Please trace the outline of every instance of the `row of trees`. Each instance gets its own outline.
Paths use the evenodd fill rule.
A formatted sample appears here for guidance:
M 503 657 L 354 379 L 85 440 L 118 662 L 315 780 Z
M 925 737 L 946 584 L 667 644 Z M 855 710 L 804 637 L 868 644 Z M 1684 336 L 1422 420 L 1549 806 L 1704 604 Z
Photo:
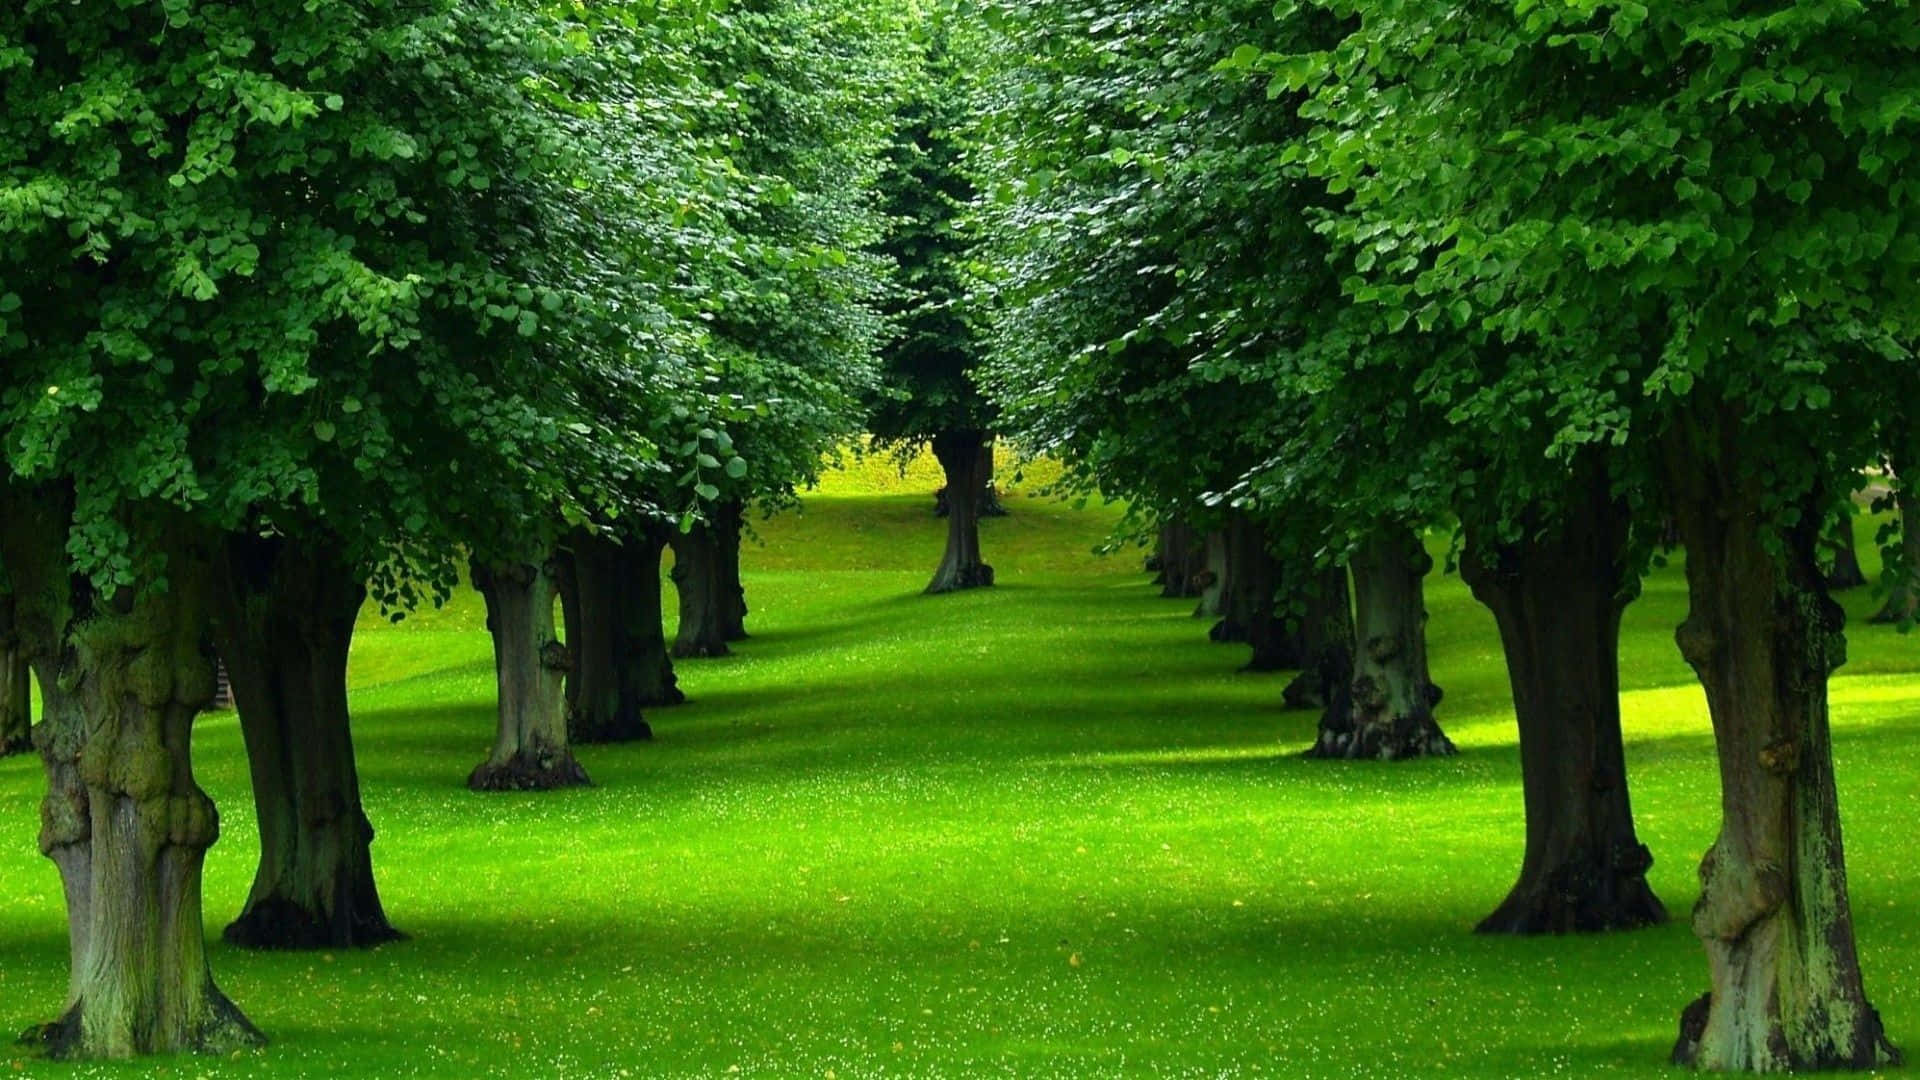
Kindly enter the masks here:
M 1288 698 L 1323 708 L 1315 756 L 1396 758 L 1449 753 L 1424 655 L 1425 529 L 1452 530 L 1461 573 L 1498 620 L 1519 722 L 1528 828 L 1520 881 L 1482 930 L 1524 932 L 1626 928 L 1664 919 L 1633 824 L 1621 744 L 1617 650 L 1621 612 L 1664 543 L 1683 546 L 1692 608 L 1676 639 L 1703 684 L 1720 752 L 1723 815 L 1692 921 L 1710 956 L 1711 992 L 1684 1012 L 1675 1060 L 1725 1070 L 1879 1066 L 1898 1059 L 1865 995 L 1854 944 L 1828 732 L 1827 677 L 1844 659 L 1841 610 L 1827 595 L 1836 529 L 1852 527 L 1853 497 L 1878 476 L 1905 507 L 1911 453 L 1920 234 L 1909 171 L 1920 26 L 1901 5 L 1516 4 L 1141 1 L 1120 10 L 1015 0 L 993 7 L 998 54 L 981 87 L 979 174 L 1004 186 L 981 210 L 996 313 L 988 377 L 1006 429 L 1064 458 L 1084 485 L 1124 497 L 1162 532 L 1159 568 L 1170 593 L 1203 592 L 1219 636 L 1249 636 L 1257 665 L 1304 667 Z M 1889 614 L 1911 617 L 1912 534 L 1891 530 Z
M 933 444 L 951 468 L 956 541 L 933 591 L 991 583 L 972 524 L 991 416 L 958 373 L 978 355 L 953 320 L 954 217 L 969 193 L 923 180 L 955 174 L 943 148 L 943 46 L 921 12 L 871 0 L 757 0 L 590 7 L 512 0 L 328 6 L 289 0 L 247 5 L 17 5 L 0 24 L 0 521 L 0 750 L 27 747 L 29 677 L 37 676 L 44 711 L 31 732 L 48 777 L 39 844 L 59 870 L 67 900 L 73 974 L 66 1009 L 35 1036 L 56 1056 L 97 1057 L 256 1045 L 263 1037 L 214 983 L 203 946 L 199 873 L 219 818 L 192 776 L 189 729 L 214 692 L 216 652 L 229 671 L 247 748 L 261 832 L 259 873 L 229 940 L 272 948 L 369 945 L 397 936 L 378 900 L 350 733 L 345 671 L 356 619 L 369 598 L 394 616 L 445 597 L 465 571 L 484 596 L 499 675 L 497 738 L 468 783 L 480 791 L 587 783 L 573 744 L 648 737 L 643 710 L 680 702 L 671 658 L 719 655 L 746 633 L 738 546 L 751 507 L 778 507 L 815 478 L 824 452 L 872 426 L 897 446 Z M 678 639 L 662 633 L 661 558 L 672 545 L 680 605 Z

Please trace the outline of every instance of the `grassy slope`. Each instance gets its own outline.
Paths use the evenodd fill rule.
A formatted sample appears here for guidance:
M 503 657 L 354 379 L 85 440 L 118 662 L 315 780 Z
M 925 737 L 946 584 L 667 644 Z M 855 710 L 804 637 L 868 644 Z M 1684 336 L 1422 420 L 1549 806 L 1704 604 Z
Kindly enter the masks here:
M 416 940 L 367 954 L 253 955 L 214 946 L 221 983 L 276 1040 L 263 1057 L 162 1063 L 153 1075 L 399 1076 L 907 1075 L 1660 1076 L 1679 1007 L 1704 988 L 1704 960 L 1683 922 L 1627 937 L 1484 941 L 1466 930 L 1500 899 L 1517 866 L 1522 827 L 1514 737 L 1493 625 L 1451 577 L 1431 588 L 1434 671 L 1448 691 L 1442 719 L 1464 751 L 1458 759 L 1393 765 L 1301 762 L 1314 718 L 1274 709 L 1280 677 L 1234 675 L 1239 651 L 1206 644 L 1185 604 L 1155 598 L 1131 553 L 1102 560 L 1086 554 L 1113 517 L 1020 498 L 985 534 L 1004 586 L 980 594 L 919 598 L 942 542 L 922 484 L 909 494 L 876 464 L 759 529 L 765 542 L 747 555 L 755 637 L 732 659 L 682 665 L 694 704 L 653 714 L 657 744 L 584 752 L 598 789 L 530 797 L 469 795 L 460 782 L 488 744 L 491 669 L 473 598 L 394 628 L 369 619 L 354 656 L 356 730 L 388 911 Z M 1920 643 L 1860 623 L 1871 598 L 1854 595 L 1853 661 L 1835 684 L 1836 730 L 1857 912 L 1870 988 L 1895 1034 L 1920 1048 L 1920 871 L 1901 854 L 1920 799 Z M 1631 610 L 1623 663 L 1632 783 L 1659 893 L 1679 913 L 1694 899 L 1693 862 L 1711 838 L 1717 787 L 1700 697 L 1670 642 L 1684 599 L 1676 572 L 1665 572 Z M 46 1019 L 65 986 L 64 934 L 54 873 L 32 847 L 37 767 L 10 759 L 0 769 L 0 1031 Z M 227 824 L 208 866 L 209 933 L 239 908 L 252 870 L 252 821 L 239 738 L 231 715 L 202 722 L 197 759 Z M 149 1075 L 148 1068 L 24 1065 L 34 1075 Z

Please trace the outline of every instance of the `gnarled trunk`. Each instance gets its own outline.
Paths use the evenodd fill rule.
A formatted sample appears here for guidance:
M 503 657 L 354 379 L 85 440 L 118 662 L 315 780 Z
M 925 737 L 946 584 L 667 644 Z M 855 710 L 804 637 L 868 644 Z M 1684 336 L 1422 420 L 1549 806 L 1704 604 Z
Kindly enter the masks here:
M 569 680 L 572 737 L 575 742 L 617 742 L 652 738 L 652 730 L 643 717 L 643 708 L 683 702 L 667 651 L 662 625 L 660 563 L 665 538 L 659 530 L 638 529 L 617 542 L 607 536 L 579 534 L 572 541 L 575 571 L 579 584 L 579 635 L 570 649 L 575 665 Z
M 1805 499 L 1798 524 L 1787 530 L 1768 528 L 1770 496 L 1757 464 L 1746 461 L 1739 423 L 1728 414 L 1689 422 L 1667 436 L 1668 478 L 1686 551 L 1690 609 L 1675 638 L 1703 684 L 1715 732 L 1722 787 L 1722 825 L 1700 868 L 1702 891 L 1691 920 L 1708 953 L 1712 991 L 1684 1011 L 1674 1059 L 1697 1067 L 1735 1071 L 1879 1067 L 1899 1059 L 1865 994 L 1854 941 L 1831 751 L 1827 695 L 1828 675 L 1844 661 L 1843 612 L 1827 595 L 1818 561 L 1820 501 Z
M 1868 580 L 1859 560 L 1852 521 L 1848 520 L 1837 524 L 1831 533 L 1832 567 L 1825 577 L 1826 588 L 1831 591 L 1842 591 L 1866 585 Z
M 741 572 L 741 554 L 746 508 L 739 501 L 728 501 L 716 508 L 715 531 L 717 542 L 716 582 L 721 634 L 726 642 L 737 642 L 750 637 L 743 623 L 750 610 L 746 602 Z
M 539 564 L 503 562 L 472 565 L 473 581 L 486 600 L 488 628 L 494 645 L 498 692 L 498 720 L 496 740 L 491 756 L 472 771 L 467 783 L 473 790 L 544 790 L 590 783 L 585 772 L 570 752 L 564 679 L 572 664 L 568 649 L 555 637 L 554 610 L 558 589 L 556 564 L 548 559 Z
M 213 638 L 225 663 L 246 744 L 260 836 L 260 862 L 242 915 L 224 931 L 226 940 L 246 947 L 304 949 L 371 946 L 402 937 L 387 920 L 375 883 L 370 848 L 375 833 L 362 805 L 350 729 L 346 678 L 354 624 L 365 597 L 364 586 L 331 537 L 297 538 L 230 537 L 214 571 Z
M 981 454 L 984 438 L 982 432 L 959 430 L 940 433 L 934 439 L 931 447 L 945 474 L 949 508 L 947 546 L 942 562 L 925 592 L 933 594 L 990 586 L 994 583 L 993 569 L 981 559 L 979 528 L 982 501 Z
M 1319 708 L 1323 711 L 1319 726 L 1321 732 L 1347 732 L 1352 730 L 1352 685 L 1354 669 L 1355 629 L 1347 570 L 1343 565 L 1321 568 L 1309 584 L 1301 626 L 1305 662 L 1299 675 L 1283 690 L 1283 702 L 1287 708 Z M 1332 737 L 1323 735 L 1320 739 L 1332 742 Z
M 1627 929 L 1663 922 L 1667 914 L 1644 878 L 1653 858 L 1635 833 L 1625 769 L 1619 706 L 1618 648 L 1621 617 L 1632 590 L 1626 567 L 1629 509 L 1610 497 L 1604 470 L 1589 462 L 1578 477 L 1583 489 L 1560 520 L 1543 529 L 1531 521 L 1519 541 L 1504 544 L 1472 531 L 1460 566 L 1476 598 L 1492 609 L 1502 638 L 1519 732 L 1526 825 L 1525 851 L 1518 880 L 1503 903 L 1477 927 L 1480 932 L 1532 934 Z
M 31 749 L 31 671 L 25 647 L 14 627 L 14 601 L 11 595 L 0 591 L 0 757 L 23 753 Z M 4 581 L 0 581 L 0 589 L 5 587 Z
M 1202 577 L 1206 569 L 1206 550 L 1204 537 L 1185 523 L 1177 520 L 1163 523 L 1160 528 L 1156 555 L 1158 576 L 1154 582 L 1162 586 L 1162 596 L 1169 598 L 1186 598 L 1199 596 L 1204 585 Z
M 214 983 L 205 952 L 201 887 L 205 853 L 218 837 L 218 813 L 191 773 L 191 722 L 213 695 L 213 660 L 208 641 L 209 544 L 178 520 L 154 527 L 151 539 L 166 556 L 164 592 L 150 578 L 111 598 L 67 574 L 64 498 L 6 498 L 5 560 L 16 592 L 20 630 L 43 687 L 44 718 L 35 733 L 50 787 L 42 808 L 40 847 L 60 872 L 68 911 L 72 968 L 67 1007 L 60 1018 L 25 1037 L 56 1057 L 94 1059 L 186 1051 L 227 1052 L 265 1040 Z
M 731 654 L 727 639 L 722 565 L 724 558 L 715 524 L 701 521 L 691 531 L 675 533 L 671 541 L 675 557 L 671 576 L 678 594 L 679 626 L 671 655 L 677 658 L 725 656 Z
M 1433 708 L 1440 696 L 1429 677 L 1425 636 L 1424 577 L 1433 563 L 1417 536 L 1405 527 L 1386 527 L 1376 532 L 1355 552 L 1351 564 L 1356 605 L 1356 649 L 1349 728 L 1340 729 L 1323 723 L 1316 745 L 1307 756 L 1326 758 L 1377 758 L 1388 760 L 1452 754 L 1456 750 L 1434 719 Z
M 1904 487 L 1896 494 L 1900 523 L 1900 547 L 1894 559 L 1889 562 L 1885 572 L 1886 601 L 1881 609 L 1870 620 L 1875 623 L 1887 624 L 1913 621 L 1920 613 L 1920 500 L 1911 488 Z M 1908 482 L 1903 473 L 1903 485 Z

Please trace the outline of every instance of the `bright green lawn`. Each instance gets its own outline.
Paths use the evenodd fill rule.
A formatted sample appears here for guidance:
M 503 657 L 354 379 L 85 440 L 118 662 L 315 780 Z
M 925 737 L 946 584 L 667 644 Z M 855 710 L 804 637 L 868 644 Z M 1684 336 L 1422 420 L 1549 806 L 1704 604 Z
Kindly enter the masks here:
M 1315 718 L 1274 708 L 1282 677 L 1235 675 L 1241 651 L 1207 644 L 1186 603 L 1158 600 L 1132 554 L 1089 556 L 1113 515 L 1014 498 L 1015 516 L 985 525 L 1001 588 L 935 599 L 918 596 L 943 541 L 926 493 L 872 494 L 901 486 L 871 467 L 771 524 L 748 556 L 754 638 L 733 659 L 683 664 L 691 705 L 654 713 L 655 744 L 582 752 L 599 788 L 539 796 L 471 795 L 461 783 L 490 740 L 490 656 L 473 599 L 392 629 L 369 618 L 354 657 L 356 732 L 388 911 L 416 939 L 367 954 L 251 955 L 214 945 L 218 979 L 275 1041 L 262 1056 L 90 1070 L 23 1063 L 34 1075 L 327 1076 L 984 1075 L 1661 1076 L 1679 1008 L 1704 988 L 1704 959 L 1683 923 L 1623 937 L 1486 941 L 1467 932 L 1510 884 L 1522 841 L 1517 754 L 1492 622 L 1452 577 L 1433 582 L 1431 635 L 1444 723 L 1464 752 L 1454 760 L 1394 764 L 1301 762 Z M 1853 662 L 1835 683 L 1836 735 L 1860 935 L 1869 986 L 1895 1037 L 1920 1050 L 1920 871 L 1908 857 L 1920 795 L 1920 642 L 1860 622 L 1872 598 L 1854 594 Z M 1656 852 L 1655 887 L 1676 912 L 1694 900 L 1693 863 L 1712 835 L 1717 791 L 1701 698 L 1670 642 L 1682 585 L 1668 570 L 1628 613 L 1626 725 L 1642 836 Z M 21 1029 L 57 1010 L 67 974 L 54 870 L 33 849 L 37 765 L 10 759 L 0 779 L 0 1028 Z M 206 894 L 210 936 L 240 907 L 255 852 L 238 731 L 229 714 L 202 722 L 199 771 L 226 816 L 225 840 L 210 854 Z

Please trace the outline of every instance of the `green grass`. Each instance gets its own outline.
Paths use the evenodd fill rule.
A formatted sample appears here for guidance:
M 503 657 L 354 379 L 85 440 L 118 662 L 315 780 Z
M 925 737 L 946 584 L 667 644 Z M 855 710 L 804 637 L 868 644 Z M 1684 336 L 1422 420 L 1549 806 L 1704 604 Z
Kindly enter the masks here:
M 918 596 L 943 542 L 926 490 L 861 473 L 758 528 L 763 543 L 747 551 L 754 637 L 734 658 L 681 665 L 693 704 L 652 714 L 657 743 L 582 752 L 598 788 L 539 796 L 470 795 L 461 781 L 489 743 L 491 671 L 474 598 L 393 628 L 369 618 L 353 659 L 356 733 L 388 912 L 415 940 L 365 953 L 259 956 L 213 945 L 217 978 L 275 1041 L 260 1056 L 79 1068 L 0 1058 L 34 1075 L 309 1076 L 980 1076 L 1662 1076 L 1679 1009 L 1705 987 L 1705 959 L 1683 922 L 1626 936 L 1488 941 L 1467 932 L 1509 886 L 1522 841 L 1518 765 L 1503 669 L 1490 619 L 1451 577 L 1431 585 L 1433 663 L 1458 759 L 1388 765 L 1302 762 L 1315 718 L 1275 708 L 1282 677 L 1234 674 L 1241 651 L 1207 644 L 1186 603 L 1157 599 L 1132 552 L 1103 560 L 1088 554 L 1115 516 L 1018 497 L 984 532 L 1002 587 L 936 599 Z M 1856 911 L 1869 988 L 1895 1037 L 1920 1049 L 1920 871 L 1905 855 L 1920 796 L 1920 642 L 1863 625 L 1871 597 L 1851 595 L 1853 661 L 1834 683 L 1836 739 Z M 1694 864 L 1715 829 L 1717 784 L 1701 697 L 1670 641 L 1685 599 L 1676 571 L 1666 570 L 1630 610 L 1623 662 L 1631 779 L 1657 891 L 1678 914 L 1695 899 Z M 20 1029 L 58 1009 L 65 983 L 64 927 L 54 872 L 33 847 L 37 765 L 9 759 L 0 775 L 0 1027 Z M 246 772 L 232 716 L 202 721 L 197 767 L 225 815 L 225 838 L 209 856 L 206 895 L 210 935 L 239 909 L 255 858 Z

